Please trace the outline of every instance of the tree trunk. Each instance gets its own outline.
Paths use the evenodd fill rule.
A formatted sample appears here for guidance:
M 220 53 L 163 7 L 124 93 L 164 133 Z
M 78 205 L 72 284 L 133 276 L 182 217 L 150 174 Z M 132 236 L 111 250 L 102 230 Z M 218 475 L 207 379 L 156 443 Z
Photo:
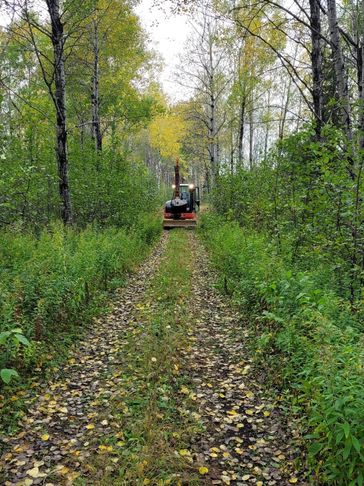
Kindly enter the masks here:
M 254 138 L 253 109 L 253 94 L 252 94 L 250 111 L 249 112 L 249 169 L 251 170 L 253 169 L 254 157 Z
M 102 135 L 100 125 L 100 114 L 99 107 L 100 103 L 99 94 L 99 48 L 98 27 L 97 22 L 98 21 L 94 20 L 93 25 L 93 68 L 92 91 L 91 97 L 92 107 L 92 136 L 95 142 L 95 146 L 96 152 L 102 152 Z
M 241 100 L 240 111 L 239 123 L 238 154 L 238 162 L 239 166 L 241 166 L 243 161 L 243 145 L 244 135 L 245 121 L 246 101 L 246 97 L 244 92 Z
M 269 138 L 270 132 L 270 109 L 271 97 L 271 93 L 270 89 L 268 89 L 267 104 L 268 115 L 268 119 L 266 125 L 266 129 L 264 145 L 264 159 L 268 158 L 267 157 L 268 151 Z
M 67 126 L 65 97 L 66 83 L 65 78 L 64 55 L 64 27 L 62 22 L 60 13 L 59 0 L 46 0 L 51 21 L 52 35 L 52 41 L 54 56 L 54 75 L 55 91 L 53 99 L 56 110 L 56 150 L 58 166 L 59 186 L 59 190 L 61 201 L 61 216 L 64 224 L 72 224 L 72 211 L 69 186 L 68 173 L 67 134 Z
M 339 100 L 340 106 L 342 125 L 346 133 L 348 140 L 352 142 L 352 127 L 350 111 L 350 105 L 348 87 L 348 83 L 343 54 L 340 43 L 340 36 L 337 18 L 336 0 L 327 0 L 327 12 L 330 31 L 330 37 L 336 80 L 337 92 Z
M 209 67 L 210 77 L 209 81 L 210 97 L 210 112 L 209 135 L 210 149 L 209 147 L 211 169 L 212 177 L 212 183 L 214 184 L 216 179 L 217 171 L 217 159 L 216 136 L 216 105 L 214 83 L 215 85 L 214 74 L 214 69 L 212 47 L 212 42 L 210 31 L 210 25 L 209 27 Z
M 311 37 L 312 46 L 311 55 L 312 76 L 313 82 L 313 87 L 312 92 L 314 109 L 315 119 L 315 126 L 316 136 L 318 140 L 321 138 L 322 122 L 322 108 L 323 104 L 322 93 L 322 58 L 321 35 L 321 28 L 320 5 L 319 0 L 310 0 L 310 15 Z
M 362 33 L 360 39 L 358 41 L 358 48 L 357 59 L 358 64 L 357 68 L 358 74 L 359 100 L 359 143 L 360 157 L 363 158 L 364 156 L 363 149 L 364 151 L 364 34 Z M 361 29 L 363 33 L 364 27 L 364 0 L 362 0 L 361 3 L 362 16 Z
M 234 174 L 234 151 L 235 147 L 234 140 L 234 127 L 232 121 L 230 124 L 230 170 L 231 174 Z

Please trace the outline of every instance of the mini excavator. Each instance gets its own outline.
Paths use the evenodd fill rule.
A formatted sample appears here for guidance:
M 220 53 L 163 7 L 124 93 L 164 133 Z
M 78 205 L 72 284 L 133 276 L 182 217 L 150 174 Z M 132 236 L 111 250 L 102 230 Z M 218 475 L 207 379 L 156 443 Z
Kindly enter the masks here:
M 193 228 L 197 225 L 196 214 L 197 210 L 200 204 L 200 197 L 199 188 L 193 184 L 180 183 L 180 179 L 179 162 L 177 158 L 175 169 L 175 181 L 172 187 L 174 192 L 172 199 L 167 201 L 165 205 L 163 225 L 164 229 L 179 228 Z

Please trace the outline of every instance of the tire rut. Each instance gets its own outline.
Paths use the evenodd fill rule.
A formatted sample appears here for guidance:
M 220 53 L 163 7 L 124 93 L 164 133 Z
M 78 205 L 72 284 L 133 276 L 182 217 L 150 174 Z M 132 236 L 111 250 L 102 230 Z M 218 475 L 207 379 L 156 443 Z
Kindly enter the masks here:
M 186 372 L 194 384 L 198 407 L 205 432 L 195 439 L 190 446 L 197 463 L 206 463 L 208 470 L 205 477 L 205 483 L 215 485 L 223 484 L 241 486 L 249 485 L 266 486 L 298 484 L 305 485 L 304 480 L 299 480 L 295 465 L 300 457 L 300 451 L 297 447 L 298 432 L 286 420 L 281 409 L 279 400 L 274 398 L 274 390 L 269 397 L 259 378 L 259 370 L 255 370 L 251 354 L 243 343 L 248 331 L 244 326 L 244 319 L 228 300 L 220 295 L 214 287 L 216 276 L 212 270 L 206 252 L 195 236 L 191 234 L 191 245 L 196 256 L 196 262 L 192 279 L 193 297 L 192 320 L 193 324 L 191 349 L 185 352 Z

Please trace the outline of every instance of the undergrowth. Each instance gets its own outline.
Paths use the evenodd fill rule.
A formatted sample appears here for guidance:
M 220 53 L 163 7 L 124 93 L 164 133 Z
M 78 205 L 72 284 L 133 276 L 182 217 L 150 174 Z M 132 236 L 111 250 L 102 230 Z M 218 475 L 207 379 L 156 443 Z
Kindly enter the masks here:
M 9 346 L 6 342 L 0 346 L 0 368 L 15 368 L 21 376 L 38 371 L 50 361 L 54 363 L 84 330 L 89 320 L 105 308 L 108 292 L 123 285 L 129 272 L 133 270 L 144 258 L 150 246 L 160 234 L 160 218 L 152 215 L 140 216 L 134 227 L 127 229 L 119 229 L 115 228 L 101 229 L 90 227 L 83 230 L 66 229 L 58 223 L 37 235 L 14 231 L 1 231 L 0 258 L 0 333 L 19 328 L 30 343 L 26 346 Z M 18 382 L 12 380 L 11 386 L 6 386 L 2 393 L 6 395 L 13 393 L 12 383 L 16 386 Z
M 266 370 L 269 378 L 279 384 L 285 396 L 291 402 L 293 413 L 306 416 L 303 421 L 310 479 L 314 484 L 361 486 L 364 482 L 364 449 L 363 332 L 359 310 L 355 311 L 334 292 L 327 268 L 314 268 L 310 271 L 300 271 L 288 264 L 264 234 L 241 228 L 238 224 L 225 221 L 212 214 L 204 214 L 201 223 L 201 234 L 210 252 L 211 258 L 219 272 L 221 290 L 227 291 L 244 311 L 253 330 L 257 363 Z

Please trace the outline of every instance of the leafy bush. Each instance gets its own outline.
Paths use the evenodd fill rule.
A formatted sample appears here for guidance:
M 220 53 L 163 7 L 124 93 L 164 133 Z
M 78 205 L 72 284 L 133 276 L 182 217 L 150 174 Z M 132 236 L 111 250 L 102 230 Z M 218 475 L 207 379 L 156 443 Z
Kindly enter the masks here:
M 257 322 L 255 344 L 260 365 L 265 366 L 273 379 L 280 377 L 282 388 L 288 390 L 288 395 L 294 405 L 307 414 L 309 427 L 307 431 L 308 462 L 317 481 L 333 485 L 363 485 L 364 449 L 363 338 L 360 311 L 354 314 L 348 303 L 339 297 L 332 289 L 330 272 L 323 266 L 311 271 L 301 271 L 288 264 L 264 234 L 241 228 L 235 223 L 227 222 L 212 214 L 206 214 L 202 216 L 201 232 L 221 277 L 220 283 L 244 309 L 251 322 Z
M 266 160 L 262 160 L 251 168 L 238 167 L 234 172 L 224 171 L 217 180 L 212 198 L 216 211 L 229 219 L 235 220 L 245 227 L 262 231 L 267 233 L 285 258 L 293 264 L 299 263 L 301 267 L 307 269 L 320 265 L 327 276 L 327 270 L 331 271 L 331 288 L 335 287 L 339 295 L 355 304 L 362 299 L 362 288 L 364 280 L 363 261 L 363 250 L 364 232 L 363 205 L 364 181 L 361 162 L 358 163 L 353 175 L 350 169 L 350 155 L 342 148 L 349 145 L 343 133 L 334 127 L 328 125 L 323 129 L 322 138 L 318 143 L 311 125 L 281 140 L 268 154 Z
M 23 335 L 23 331 L 19 328 L 15 328 L 8 331 L 0 332 L 0 348 L 3 347 L 8 357 L 17 356 L 19 349 L 21 345 L 25 346 L 29 346 L 30 344 L 27 338 Z M 9 383 L 13 377 L 18 377 L 17 371 L 13 369 L 3 368 L 0 371 L 0 377 L 3 382 L 7 384 Z
M 0 356 L 0 368 L 31 366 L 30 351 L 37 355 L 37 347 L 34 342 L 50 341 L 67 335 L 73 327 L 81 325 L 97 312 L 105 292 L 122 284 L 128 272 L 141 262 L 149 247 L 160 233 L 161 229 L 160 218 L 149 215 L 140 217 L 130 229 L 109 228 L 101 230 L 91 226 L 81 231 L 66 229 L 59 224 L 53 225 L 50 230 L 44 230 L 37 238 L 31 234 L 2 231 L 0 249 L 0 335 L 4 339 L 0 342 L 6 349 Z M 21 328 L 32 344 L 26 354 L 18 347 L 10 350 L 10 345 L 16 337 L 23 336 L 20 332 L 14 334 L 13 328 Z

